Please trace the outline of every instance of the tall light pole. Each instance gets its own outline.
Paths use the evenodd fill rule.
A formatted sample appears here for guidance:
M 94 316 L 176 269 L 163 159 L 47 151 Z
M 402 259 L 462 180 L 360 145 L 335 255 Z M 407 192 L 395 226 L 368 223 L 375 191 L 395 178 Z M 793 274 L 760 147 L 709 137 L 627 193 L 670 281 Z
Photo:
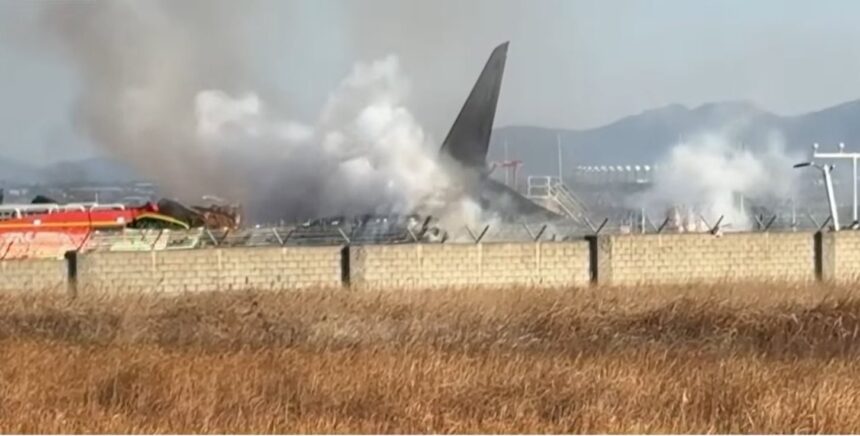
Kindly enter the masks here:
M 816 142 L 813 146 L 813 159 L 848 159 L 852 160 L 853 168 L 852 176 L 853 196 L 853 213 L 852 217 L 854 223 L 858 223 L 858 159 L 860 159 L 860 153 L 844 153 L 845 143 L 839 143 L 839 151 L 835 153 L 822 153 L 818 152 L 819 145 Z
M 812 167 L 819 169 L 823 174 L 825 187 L 827 195 L 831 216 L 833 222 L 834 230 L 839 231 L 840 229 L 834 193 L 832 183 L 831 172 L 834 166 L 830 165 L 825 165 L 823 166 L 814 162 L 805 162 L 794 165 L 794 168 Z
M 563 163 L 561 133 L 557 133 L 557 140 L 558 162 L 558 172 L 559 182 L 563 184 L 564 183 L 563 174 Z
M 505 138 L 504 143 L 504 159 L 505 163 L 510 161 L 509 156 L 509 150 L 507 138 Z M 508 174 L 508 171 L 505 171 L 505 184 L 509 186 L 510 186 Z M 516 189 L 515 185 L 514 188 Z

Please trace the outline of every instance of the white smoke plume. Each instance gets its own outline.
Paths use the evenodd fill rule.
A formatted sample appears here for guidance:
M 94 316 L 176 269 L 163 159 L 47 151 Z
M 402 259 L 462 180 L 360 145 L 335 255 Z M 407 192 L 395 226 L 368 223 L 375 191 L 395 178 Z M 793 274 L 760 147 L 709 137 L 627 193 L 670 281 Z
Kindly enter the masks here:
M 247 2 L 209 4 L 184 2 L 115 0 L 107 1 L 48 3 L 44 16 L 54 41 L 78 68 L 83 89 L 73 117 L 92 141 L 108 153 L 135 166 L 145 176 L 163 186 L 171 195 L 192 202 L 209 193 L 243 203 L 253 220 L 269 221 L 341 214 L 418 212 L 441 215 L 465 222 L 475 217 L 474 205 L 465 199 L 436 161 L 438 149 L 405 106 L 410 84 L 403 77 L 396 57 L 391 56 L 369 64 L 359 64 L 330 96 L 315 124 L 292 121 L 260 95 L 266 88 L 247 68 L 242 43 L 242 20 L 235 18 L 247 15 Z
M 224 152 L 249 157 L 257 163 L 247 175 L 256 193 L 265 194 L 265 207 L 278 205 L 301 210 L 307 215 L 378 213 L 426 213 L 447 215 L 449 204 L 457 201 L 460 194 L 435 158 L 436 146 L 428 139 L 412 115 L 402 104 L 409 86 L 401 75 L 397 58 L 391 56 L 370 64 L 359 64 L 330 97 L 316 125 L 308 126 L 292 121 L 283 122 L 270 117 L 262 100 L 254 94 L 233 98 L 217 90 L 202 91 L 196 97 L 197 137 L 217 154 Z
M 792 170 L 792 165 L 801 158 L 788 154 L 779 136 L 773 135 L 769 143 L 754 150 L 741 148 L 731 136 L 722 134 L 702 134 L 676 145 L 655 173 L 653 187 L 631 199 L 630 206 L 645 208 L 649 215 L 664 218 L 668 209 L 674 207 L 695 211 L 700 214 L 712 225 L 723 215 L 723 224 L 734 230 L 747 230 L 753 226 L 748 208 L 754 202 L 773 203 L 791 199 L 795 191 L 797 172 Z M 741 197 L 746 199 L 746 208 L 742 207 Z

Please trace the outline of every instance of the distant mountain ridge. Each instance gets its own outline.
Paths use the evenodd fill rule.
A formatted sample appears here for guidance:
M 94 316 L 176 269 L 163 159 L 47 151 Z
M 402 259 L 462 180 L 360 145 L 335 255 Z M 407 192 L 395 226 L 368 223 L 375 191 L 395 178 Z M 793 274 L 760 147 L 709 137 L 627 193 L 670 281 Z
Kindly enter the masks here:
M 507 126 L 494 129 L 488 160 L 504 160 L 506 142 L 509 158 L 523 160 L 522 175 L 548 175 L 557 173 L 557 136 L 562 138 L 564 167 L 569 169 L 577 165 L 623 165 L 650 164 L 661 159 L 680 139 L 703 133 L 723 133 L 752 150 L 767 145 L 772 134 L 776 133 L 782 136 L 787 149 L 807 152 L 812 143 L 817 142 L 824 148 L 834 148 L 840 142 L 845 142 L 849 150 L 860 150 L 860 100 L 855 100 L 817 111 L 795 116 L 780 116 L 766 111 L 747 101 L 731 101 L 703 104 L 692 109 L 676 103 L 625 117 L 601 127 L 580 130 L 558 129 L 529 126 Z M 43 167 L 18 162 L 0 157 L 0 186 L 36 183 L 120 183 L 140 179 L 132 167 L 117 160 L 102 157 L 54 164 Z
M 824 147 L 834 147 L 840 142 L 845 142 L 848 149 L 860 149 L 860 99 L 818 111 L 796 116 L 780 116 L 761 109 L 750 102 L 740 101 L 708 103 L 692 108 L 675 104 L 645 111 L 597 128 L 581 130 L 556 129 L 527 126 L 509 126 L 495 129 L 488 160 L 501 160 L 505 159 L 505 142 L 508 149 L 508 158 L 523 160 L 522 173 L 526 175 L 557 174 L 557 136 L 561 137 L 564 165 L 568 168 L 577 165 L 604 165 L 651 164 L 665 156 L 671 148 L 683 138 L 705 133 L 720 133 L 749 149 L 755 149 L 766 146 L 775 133 L 782 137 L 787 150 L 807 150 L 816 141 Z
M 34 165 L 20 162 L 10 159 L 0 158 L 0 187 L 33 184 L 37 183 L 54 184 L 72 183 L 77 184 L 103 184 L 122 183 L 139 180 L 135 172 L 130 166 L 116 160 L 105 158 L 92 158 L 75 161 L 65 161 L 41 167 Z

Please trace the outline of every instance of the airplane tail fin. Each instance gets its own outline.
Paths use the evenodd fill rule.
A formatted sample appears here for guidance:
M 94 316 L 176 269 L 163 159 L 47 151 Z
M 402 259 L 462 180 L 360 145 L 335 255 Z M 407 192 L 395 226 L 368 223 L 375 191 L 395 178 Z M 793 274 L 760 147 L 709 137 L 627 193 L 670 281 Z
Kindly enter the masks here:
M 484 170 L 486 165 L 486 159 L 504 70 L 509 42 L 505 42 L 494 49 L 480 76 L 475 84 L 441 147 L 440 153 L 446 154 L 465 167 Z

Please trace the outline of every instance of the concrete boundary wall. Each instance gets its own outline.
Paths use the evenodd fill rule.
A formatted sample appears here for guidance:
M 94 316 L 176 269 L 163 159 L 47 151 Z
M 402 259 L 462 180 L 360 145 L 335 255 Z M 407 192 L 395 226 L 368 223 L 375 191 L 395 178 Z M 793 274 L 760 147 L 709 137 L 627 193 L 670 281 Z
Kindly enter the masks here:
M 0 291 L 5 292 L 57 291 L 65 292 L 67 284 L 67 264 L 64 260 L 46 259 L 30 259 L 28 260 L 16 260 L 0 261 Z
M 733 233 L 717 236 L 705 234 L 613 235 L 598 238 L 597 268 L 599 284 L 617 285 L 677 284 L 752 281 L 810 282 L 816 280 L 816 246 L 814 233 Z
M 836 233 L 825 233 L 820 235 L 820 260 L 821 278 L 825 281 L 843 283 L 860 283 L 860 232 L 852 231 L 845 231 Z
M 590 283 L 589 243 L 583 240 L 575 242 L 529 243 L 440 244 L 378 245 L 351 247 L 349 251 L 350 285 L 357 288 L 430 288 L 453 287 L 502 286 L 518 285 L 546 287 L 585 286 Z
M 133 252 L 108 252 L 70 253 L 65 260 L 18 260 L 0 261 L 0 291 L 67 290 L 73 294 L 94 291 L 139 292 L 190 292 L 244 290 L 285 290 L 340 287 L 394 289 L 525 286 L 544 287 L 576 287 L 591 284 L 622 286 L 753 281 L 810 282 L 818 279 L 846 283 L 860 282 L 860 232 L 845 231 L 837 233 L 734 233 L 717 236 L 706 234 L 607 235 L 571 242 L 376 245 L 341 247 L 245 247 Z
M 186 292 L 248 290 L 281 290 L 320 287 L 339 287 L 342 283 L 342 247 L 256 247 L 246 248 L 204 249 L 142 252 L 106 252 L 90 253 L 77 256 L 77 270 L 75 287 L 77 292 L 98 291 L 149 292 Z

